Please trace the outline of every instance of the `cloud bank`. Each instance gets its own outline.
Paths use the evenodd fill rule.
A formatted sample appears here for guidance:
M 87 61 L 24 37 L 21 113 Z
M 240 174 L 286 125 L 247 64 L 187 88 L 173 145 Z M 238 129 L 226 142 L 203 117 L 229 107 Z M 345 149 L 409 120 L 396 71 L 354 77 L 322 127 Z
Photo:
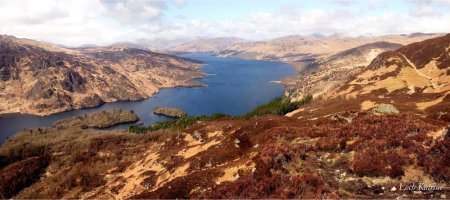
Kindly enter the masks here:
M 72 46 L 87 44 L 108 44 L 120 41 L 135 41 L 139 39 L 174 39 L 200 37 L 212 37 L 235 36 L 250 39 L 265 39 L 297 34 L 304 35 L 315 33 L 329 34 L 338 33 L 354 36 L 370 34 L 379 35 L 419 32 L 450 32 L 450 28 L 447 24 L 450 20 L 450 0 L 425 0 L 393 1 L 371 0 L 367 1 L 341 0 L 324 0 L 319 2 L 317 6 L 304 8 L 301 1 L 293 1 L 299 5 L 294 6 L 287 4 L 270 11 L 249 12 L 242 16 L 210 20 L 208 16 L 204 16 L 200 19 L 177 13 L 188 7 L 191 2 L 183 0 L 162 1 L 128 0 L 69 0 L 65 1 L 51 0 L 12 0 L 8 1 L 0 1 L 0 34 L 7 34 Z M 168 16 L 179 16 L 175 19 Z M 328 5 L 323 7 L 319 4 Z

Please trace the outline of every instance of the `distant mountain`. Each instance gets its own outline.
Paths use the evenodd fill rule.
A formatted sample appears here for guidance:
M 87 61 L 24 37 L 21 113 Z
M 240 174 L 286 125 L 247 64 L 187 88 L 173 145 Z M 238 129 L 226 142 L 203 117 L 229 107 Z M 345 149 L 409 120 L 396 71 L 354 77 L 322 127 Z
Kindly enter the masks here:
M 407 35 L 390 35 L 375 37 L 346 37 L 340 34 L 335 34 L 325 37 L 316 35 L 304 36 L 297 35 L 278 38 L 273 39 L 269 41 L 240 43 L 232 45 L 224 51 L 218 54 L 221 56 L 231 56 L 252 59 L 277 60 L 290 62 L 303 59 L 311 54 L 316 57 L 321 56 L 328 56 L 353 48 L 366 44 L 378 42 L 387 42 L 405 45 L 414 42 L 420 41 L 441 35 L 442 34 L 425 34 L 419 35 L 415 34 Z
M 320 33 L 312 33 L 314 34 L 310 34 L 309 37 L 314 37 L 320 39 L 321 38 L 325 38 L 326 36 Z
M 158 91 L 162 87 L 193 85 L 190 79 L 202 76 L 202 73 L 197 70 L 201 63 L 191 60 L 170 55 L 155 53 L 150 51 L 122 46 L 95 47 L 72 49 L 63 48 L 52 44 L 25 39 L 20 39 L 10 36 L 0 36 L 0 113 L 7 113 L 16 112 L 43 115 L 74 109 L 97 106 L 105 102 L 111 102 L 123 100 L 138 100 L 148 97 Z
M 138 43 L 126 42 L 118 42 L 111 44 L 111 46 L 121 46 L 129 48 L 141 49 L 146 50 L 150 50 L 149 48 L 144 45 Z M 92 47 L 98 47 L 96 46 L 91 46 Z M 85 46 L 85 47 L 89 47 L 89 46 Z M 83 48 L 83 47 L 79 47 L 82 48 Z
M 241 38 L 231 37 L 218 37 L 220 38 L 198 39 L 194 40 L 175 45 L 172 46 L 168 48 L 168 50 L 178 52 L 217 52 L 222 51 L 226 49 L 232 45 L 244 42 L 247 42 L 247 40 Z

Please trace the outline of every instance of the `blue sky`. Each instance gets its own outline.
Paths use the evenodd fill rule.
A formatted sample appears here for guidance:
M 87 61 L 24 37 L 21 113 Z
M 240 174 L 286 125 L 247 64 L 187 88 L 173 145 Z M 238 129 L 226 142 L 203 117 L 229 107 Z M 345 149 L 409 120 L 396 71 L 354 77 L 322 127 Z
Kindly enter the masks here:
M 180 6 L 173 4 L 168 4 L 169 8 L 166 17 L 171 20 L 175 21 L 185 19 L 191 19 L 212 21 L 229 20 L 237 20 L 245 18 L 252 13 L 263 12 L 274 13 L 279 12 L 282 7 L 289 8 L 294 10 L 303 11 L 318 9 L 327 11 L 342 10 L 342 11 L 363 12 L 370 15 L 377 15 L 387 11 L 403 14 L 407 13 L 413 4 L 415 3 L 404 0 L 392 0 L 388 1 L 378 0 L 369 1 L 365 0 L 352 1 L 340 0 L 275 0 L 246 0 L 242 1 L 234 0 L 195 0 L 193 1 L 186 1 Z M 428 4 L 433 5 L 434 9 L 442 8 L 434 4 Z M 424 0 L 423 1 L 423 5 L 428 5 Z
M 136 41 L 140 39 L 150 40 L 155 39 L 186 39 L 200 37 L 221 37 L 232 36 L 255 40 L 266 39 L 290 35 L 306 35 L 314 33 L 320 33 L 326 35 L 337 33 L 350 36 L 396 34 L 418 32 L 450 32 L 450 26 L 445 25 L 450 21 L 450 0 L 297 0 L 293 1 L 281 0 L 169 0 L 162 1 L 154 0 L 3 0 L 0 3 L 0 33 L 41 40 L 72 46 L 84 44 L 108 44 L 120 41 Z

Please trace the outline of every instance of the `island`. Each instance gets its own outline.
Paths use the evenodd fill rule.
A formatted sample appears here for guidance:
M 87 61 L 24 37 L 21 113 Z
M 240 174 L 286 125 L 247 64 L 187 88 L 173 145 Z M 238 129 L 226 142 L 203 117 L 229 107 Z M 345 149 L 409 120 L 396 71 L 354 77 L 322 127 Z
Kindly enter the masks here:
M 110 110 L 106 110 L 99 112 L 91 114 L 80 115 L 69 119 L 64 120 L 60 120 L 54 123 L 54 126 L 62 128 L 65 127 L 72 127 L 76 126 L 84 128 L 100 128 L 98 129 L 108 128 L 119 124 L 137 122 L 140 118 L 132 111 L 127 111 L 119 109 L 114 109 Z
M 188 115 L 182 110 L 178 108 L 168 107 L 158 107 L 154 109 L 153 113 L 160 115 L 162 115 L 177 118 L 184 117 Z

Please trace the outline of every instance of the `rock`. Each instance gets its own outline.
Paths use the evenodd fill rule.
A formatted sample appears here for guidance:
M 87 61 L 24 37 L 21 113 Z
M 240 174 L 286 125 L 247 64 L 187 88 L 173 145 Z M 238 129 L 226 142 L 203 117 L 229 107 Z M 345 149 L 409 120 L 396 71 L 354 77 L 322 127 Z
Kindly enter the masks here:
M 193 132 L 192 136 L 194 139 L 200 141 L 198 140 L 203 140 L 202 136 L 201 135 L 198 131 L 194 131 L 194 134 Z
M 422 194 L 422 191 L 413 191 L 413 193 L 418 195 Z
M 392 187 L 390 191 L 395 192 L 397 190 L 395 186 L 393 187 Z
M 443 199 L 446 199 L 448 197 L 444 194 L 443 194 L 439 196 Z
M 237 147 L 238 149 L 240 141 L 239 139 L 235 139 L 234 141 L 235 145 L 235 147 Z
M 165 116 L 174 117 L 184 117 L 188 115 L 182 110 L 178 108 L 166 107 L 156 107 L 153 112 L 156 114 L 165 115 Z
M 97 94 L 93 94 L 84 98 L 80 101 L 80 106 L 83 107 L 96 107 L 104 104 L 104 102 Z
M 392 105 L 391 104 L 387 104 L 381 103 L 383 104 L 380 104 L 376 107 L 371 110 L 372 113 L 377 113 L 394 114 L 398 114 L 399 112 L 399 110 Z
M 344 181 L 348 182 L 349 181 L 354 181 L 358 179 L 351 177 L 347 177 L 349 178 L 345 178 Z
M 235 178 L 234 176 L 235 180 L 236 180 L 240 178 L 240 177 L 239 173 L 236 173 Z
M 338 114 L 336 114 L 332 116 L 331 119 L 331 120 L 339 122 L 347 123 L 351 123 L 352 122 L 352 118 L 347 118 Z

